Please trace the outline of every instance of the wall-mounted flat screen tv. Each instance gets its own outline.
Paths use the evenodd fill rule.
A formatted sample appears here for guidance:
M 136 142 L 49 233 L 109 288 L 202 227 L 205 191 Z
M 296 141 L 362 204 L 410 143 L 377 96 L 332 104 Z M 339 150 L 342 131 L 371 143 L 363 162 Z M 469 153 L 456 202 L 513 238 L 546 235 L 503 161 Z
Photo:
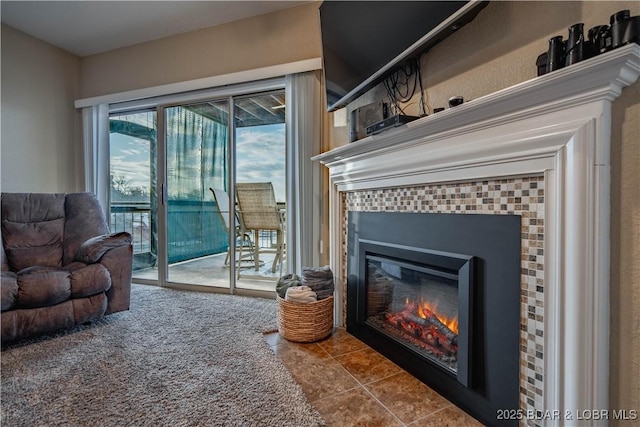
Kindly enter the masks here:
M 328 111 L 333 111 L 346 105 L 378 83 L 403 62 L 424 52 L 473 19 L 488 2 L 481 1 L 348 1 L 326 0 L 319 6 L 324 69 Z

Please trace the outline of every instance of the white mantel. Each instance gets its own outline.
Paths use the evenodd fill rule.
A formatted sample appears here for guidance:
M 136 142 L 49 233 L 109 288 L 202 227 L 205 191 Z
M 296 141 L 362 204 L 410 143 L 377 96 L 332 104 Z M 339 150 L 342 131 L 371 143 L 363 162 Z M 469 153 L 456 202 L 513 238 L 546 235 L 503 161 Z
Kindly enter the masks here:
M 340 192 L 348 191 L 531 175 L 544 175 L 545 183 L 545 362 L 544 410 L 560 410 L 560 420 L 546 420 L 545 425 L 587 425 L 590 421 L 570 422 L 565 419 L 566 410 L 575 417 L 577 410 L 607 409 L 609 384 L 610 145 L 611 125 L 611 102 L 619 96 L 623 88 L 634 83 L 640 74 L 640 45 L 629 45 L 588 60 L 395 128 L 313 157 L 330 169 L 330 200 L 331 266 L 334 271 L 342 271 Z M 337 277 L 337 307 L 341 307 L 341 278 Z M 341 323 L 341 310 L 336 310 L 336 320 Z M 599 419 L 593 425 L 603 425 Z

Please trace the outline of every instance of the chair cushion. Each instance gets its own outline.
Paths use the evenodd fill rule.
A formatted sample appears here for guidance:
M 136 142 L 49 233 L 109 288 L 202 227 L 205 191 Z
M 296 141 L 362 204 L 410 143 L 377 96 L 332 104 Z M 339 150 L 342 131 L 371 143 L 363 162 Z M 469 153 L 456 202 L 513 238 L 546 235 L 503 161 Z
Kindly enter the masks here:
M 18 290 L 17 277 L 16 273 L 11 272 L 7 271 L 1 271 L 1 282 L 0 286 L 1 290 L 1 311 L 11 310 L 15 305 L 17 297 Z
M 65 199 L 64 194 L 42 194 L 2 193 L 2 236 L 6 256 L 10 269 L 15 272 L 34 265 L 57 267 L 62 266 L 63 250 L 62 246 L 65 223 Z
M 3 240 L 2 237 L 2 233 L 0 233 L 0 271 L 10 271 L 10 267 L 5 253 Z
M 69 299 L 71 292 L 70 278 L 71 272 L 54 267 L 42 266 L 34 266 L 22 270 L 17 274 L 18 294 L 16 307 L 21 308 L 30 308 L 50 306 L 57 304 Z
M 107 291 L 111 286 L 111 278 L 107 269 L 101 264 L 86 265 L 82 263 L 74 263 L 64 268 L 60 268 L 40 266 L 30 267 L 22 270 L 16 275 L 17 293 L 14 304 L 16 308 L 30 308 L 51 306 L 73 298 L 80 298 L 94 295 Z M 11 301 L 11 285 L 8 281 L 6 301 L 8 305 Z M 3 277 L 3 311 L 5 302 L 5 286 Z
M 101 264 L 95 264 L 87 265 L 77 262 L 64 267 L 71 272 L 70 281 L 71 279 L 71 298 L 81 298 L 97 294 L 108 290 L 112 286 L 111 277 L 106 267 Z
M 34 223 L 19 223 L 3 222 L 3 235 L 5 242 L 5 251 L 9 265 L 12 271 L 18 271 L 30 266 L 37 265 L 56 267 L 60 267 L 62 264 L 63 249 L 62 244 L 62 233 L 64 226 L 64 219 Z
M 90 297 L 70 300 L 56 305 L 31 309 L 18 309 L 2 312 L 0 324 L 2 332 L 2 341 L 7 342 L 21 338 L 72 327 L 76 325 L 97 320 L 104 315 L 107 305 L 107 298 L 104 292 Z
M 65 212 L 64 245 L 63 265 L 69 264 L 75 260 L 78 249 L 84 242 L 93 237 L 109 233 L 109 227 L 100 203 L 94 195 L 89 193 L 72 193 L 66 195 Z

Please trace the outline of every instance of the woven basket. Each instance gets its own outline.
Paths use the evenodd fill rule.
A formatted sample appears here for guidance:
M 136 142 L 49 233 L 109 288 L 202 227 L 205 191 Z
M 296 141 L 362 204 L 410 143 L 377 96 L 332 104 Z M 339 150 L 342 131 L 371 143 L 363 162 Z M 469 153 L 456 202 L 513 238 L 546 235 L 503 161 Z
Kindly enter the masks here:
M 290 341 L 305 343 L 317 341 L 327 337 L 332 333 L 333 327 L 333 310 L 334 298 L 333 296 L 311 303 L 301 303 L 286 301 L 277 295 L 277 302 L 278 306 L 277 317 L 278 331 L 282 337 Z

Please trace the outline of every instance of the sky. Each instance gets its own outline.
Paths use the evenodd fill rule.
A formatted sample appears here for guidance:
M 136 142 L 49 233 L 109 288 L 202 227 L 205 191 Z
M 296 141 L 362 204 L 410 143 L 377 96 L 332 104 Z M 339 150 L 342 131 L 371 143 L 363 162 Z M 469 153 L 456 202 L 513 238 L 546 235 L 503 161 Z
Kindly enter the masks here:
M 236 182 L 264 182 L 269 181 L 273 183 L 276 200 L 280 202 L 286 202 L 285 182 L 286 151 L 285 146 L 285 124 L 276 124 L 275 125 L 259 126 L 240 128 L 236 129 L 236 137 L 237 141 L 236 154 L 237 163 L 236 168 Z
M 111 162 L 110 164 L 111 174 L 117 177 L 126 179 L 129 185 L 133 187 L 149 188 L 150 177 L 149 170 L 150 144 L 148 140 L 135 138 L 116 133 L 110 133 L 110 140 Z
M 238 182 L 252 182 L 269 181 L 273 182 L 276 199 L 285 202 L 285 164 L 286 159 L 285 142 L 285 124 L 272 125 L 236 128 L 236 138 L 237 142 L 236 153 L 237 162 L 236 169 L 236 178 Z M 111 170 L 116 177 L 124 177 L 131 187 L 149 188 L 150 174 L 150 144 L 148 140 L 131 137 L 116 133 L 110 134 Z

